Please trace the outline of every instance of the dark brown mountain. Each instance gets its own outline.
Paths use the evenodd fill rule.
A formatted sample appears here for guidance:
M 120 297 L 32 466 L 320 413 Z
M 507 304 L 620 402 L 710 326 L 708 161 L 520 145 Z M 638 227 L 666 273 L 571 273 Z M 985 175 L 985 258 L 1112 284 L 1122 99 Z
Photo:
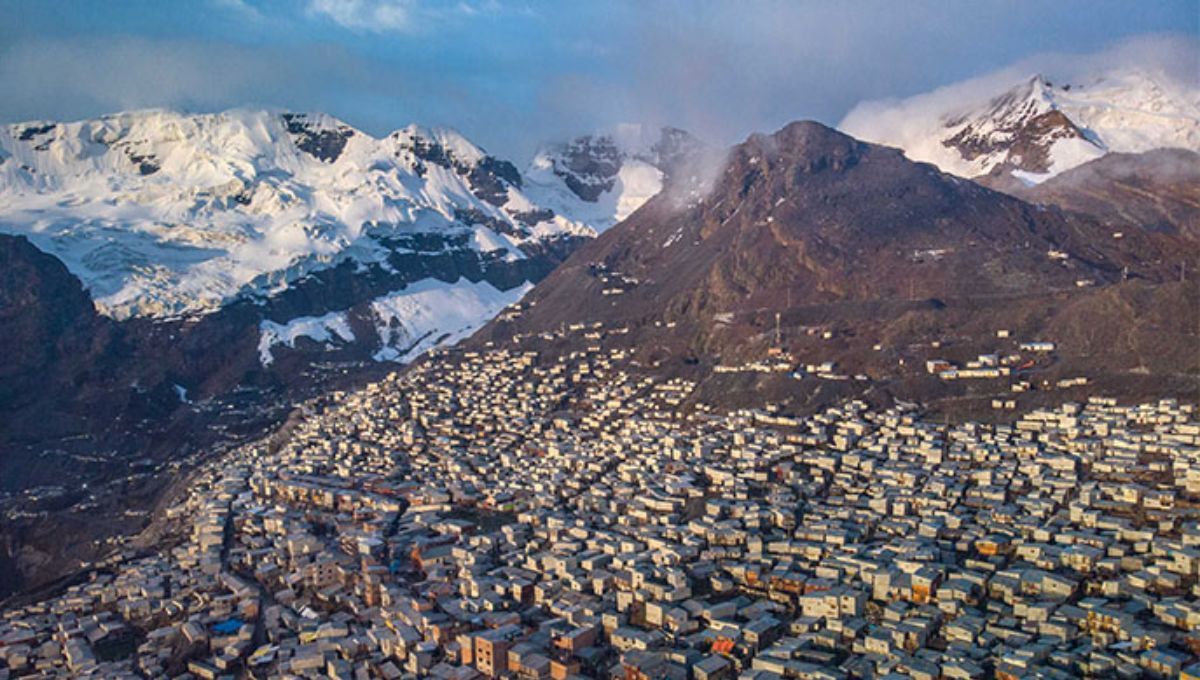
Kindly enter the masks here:
M 83 287 L 59 260 L 38 250 L 25 237 L 0 235 L 0 325 L 4 330 L 0 335 L 0 415 L 0 443 L 27 424 L 18 414 L 29 412 L 37 414 L 28 424 L 48 440 L 58 434 L 74 434 L 74 427 L 93 417 L 106 417 L 104 405 L 87 403 L 64 407 L 63 394 L 85 395 L 96 385 L 117 382 L 116 368 L 125 350 L 123 336 L 115 324 L 98 314 Z M 12 480 L 20 474 L 7 466 L 12 457 L 0 446 L 0 474 Z
M 1177 235 L 1200 241 L 1200 154 L 1185 149 L 1157 149 L 1139 154 L 1111 153 L 1062 173 L 1036 186 L 1013 186 L 1008 192 L 1033 203 L 1052 205 L 1091 216 L 1111 230 L 1140 229 Z
M 69 273 L 60 261 L 39 251 L 26 238 L 0 235 L 0 322 L 6 331 L 0 335 L 0 402 L 8 403 L 17 398 L 32 398 L 32 388 L 50 365 L 61 359 L 91 354 L 94 346 L 104 346 L 107 335 L 91 301 L 78 280 Z
M 731 150 L 710 192 L 697 200 L 669 190 L 577 252 L 530 293 L 519 319 L 491 324 L 481 337 L 502 341 L 598 322 L 606 329 L 629 328 L 623 339 L 654 364 L 702 367 L 680 371 L 702 376 L 704 366 L 764 357 L 776 340 L 776 313 L 779 341 L 803 361 L 836 360 L 850 373 L 861 373 L 898 386 L 925 357 L 1001 351 L 1014 342 L 997 343 L 996 330 L 1012 328 L 1014 337 L 1060 340 L 1059 369 L 1117 373 L 1130 370 L 1190 374 L 1197 372 L 1195 309 L 1169 321 L 1153 343 L 1139 321 L 1169 299 L 1176 305 L 1197 299 L 1192 285 L 1172 289 L 1173 261 L 1182 255 L 1196 261 L 1197 250 L 1175 236 L 1138 231 L 1116 240 L 1102 223 L 1059 210 L 1034 205 L 907 160 L 899 150 L 864 143 L 816 123 L 800 121 L 769 135 L 755 135 Z M 1116 322 L 1133 335 L 1101 346 L 1092 336 Z M 908 397 L 937 397 L 934 388 L 907 390 Z M 1152 344 L 1157 356 L 1142 356 Z

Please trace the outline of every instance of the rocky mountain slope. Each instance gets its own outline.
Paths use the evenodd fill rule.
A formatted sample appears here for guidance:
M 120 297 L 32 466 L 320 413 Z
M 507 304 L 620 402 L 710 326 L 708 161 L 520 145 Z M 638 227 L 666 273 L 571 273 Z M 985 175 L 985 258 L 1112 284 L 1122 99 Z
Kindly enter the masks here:
M 1118 373 L 1131 370 L 1193 375 L 1197 373 L 1195 308 L 1153 325 L 1144 318 L 1160 309 L 1197 298 L 1195 284 L 1172 287 L 1172 263 L 1180 257 L 1198 260 L 1196 247 L 1173 235 L 1136 230 L 1118 237 L 1097 221 L 1056 209 L 1036 206 L 908 160 L 899 150 L 865 143 L 814 122 L 793 123 L 772 135 L 755 135 L 733 149 L 712 191 L 699 200 L 663 192 L 621 223 L 581 248 L 526 296 L 519 314 L 506 315 L 482 332 L 481 339 L 579 347 L 571 329 L 619 334 L 651 364 L 704 374 L 716 365 L 761 360 L 782 349 L 805 361 L 834 361 L 849 375 L 861 375 L 897 389 L 927 358 L 998 351 L 997 329 L 1011 329 L 1024 338 L 1062 342 L 1057 369 Z M 935 398 L 944 388 L 926 383 L 901 391 L 909 398 Z M 1118 322 L 1125 336 L 1107 345 L 1096 341 L 1100 330 Z
M 897 102 L 869 103 L 858 106 L 841 123 L 838 128 L 867 141 L 899 147 L 913 160 L 935 163 L 943 171 L 970 178 L 988 177 L 997 187 L 1037 183 L 1110 152 L 1139 153 L 1163 147 L 1200 151 L 1200 89 L 1195 82 L 1181 82 L 1160 71 L 1120 67 L 1070 79 L 1041 74 L 1006 84 L 993 78 L 985 82 L 969 82 Z
M 0 324 L 5 329 L 0 335 L 0 403 L 12 407 L 43 404 L 60 396 L 46 386 L 61 382 L 79 382 L 109 372 L 108 362 L 102 360 L 121 339 L 116 325 L 96 313 L 92 302 L 80 284 L 57 259 L 39 251 L 24 238 L 0 235 Z M 13 425 L 9 419 L 0 419 L 0 433 Z
M 1052 205 L 1091 216 L 1114 231 L 1142 229 L 1179 235 L 1200 241 L 1200 154 L 1183 149 L 1157 149 L 1139 154 L 1111 153 L 1062 173 L 1040 184 L 1012 188 L 1013 194 L 1031 202 Z

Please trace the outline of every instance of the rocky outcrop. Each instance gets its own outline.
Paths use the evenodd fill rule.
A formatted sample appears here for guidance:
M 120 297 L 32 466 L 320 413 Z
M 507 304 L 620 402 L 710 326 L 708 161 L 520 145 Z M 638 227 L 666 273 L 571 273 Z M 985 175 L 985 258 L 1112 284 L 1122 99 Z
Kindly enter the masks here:
M 287 130 L 292 136 L 297 147 L 318 160 L 328 163 L 336 161 L 344 149 L 348 140 L 354 135 L 353 129 L 342 124 L 331 128 L 322 126 L 305 114 L 285 113 L 282 117 Z

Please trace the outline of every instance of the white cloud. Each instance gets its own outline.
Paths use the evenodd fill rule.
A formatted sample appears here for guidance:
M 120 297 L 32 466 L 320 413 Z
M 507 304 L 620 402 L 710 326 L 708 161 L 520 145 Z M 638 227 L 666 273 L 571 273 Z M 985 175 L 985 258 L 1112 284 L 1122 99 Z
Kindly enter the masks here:
M 414 26 L 414 3 L 409 0 L 309 0 L 308 13 L 312 16 L 320 16 L 325 17 L 345 28 L 356 31 L 382 32 L 411 30 Z
M 310 18 L 328 20 L 346 29 L 357 32 L 384 33 L 412 33 L 462 19 L 469 19 L 506 12 L 516 15 L 528 15 L 531 11 L 524 5 L 505 6 L 497 0 L 398 0 L 309 0 L 305 13 Z
M 244 0 L 210 0 L 211 4 L 217 8 L 234 12 L 246 18 L 257 20 L 261 20 L 263 16 L 258 9 Z

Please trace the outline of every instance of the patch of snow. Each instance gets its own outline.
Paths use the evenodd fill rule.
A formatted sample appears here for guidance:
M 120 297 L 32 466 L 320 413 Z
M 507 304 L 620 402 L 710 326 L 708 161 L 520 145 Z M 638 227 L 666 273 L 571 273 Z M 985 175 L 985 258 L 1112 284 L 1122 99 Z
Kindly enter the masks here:
M 1057 139 L 1051 146 L 1049 152 L 1049 166 L 1046 176 L 1050 177 L 1104 155 L 1104 151 L 1085 139 L 1076 138 Z
M 471 237 L 472 248 L 480 252 L 487 253 L 502 250 L 507 251 L 510 258 L 519 259 L 523 257 L 516 241 L 511 236 L 500 234 L 486 227 L 478 226 L 473 229 Z
M 663 172 L 647 162 L 634 159 L 623 164 L 617 176 L 617 182 L 611 193 L 616 195 L 616 205 L 613 217 L 617 223 L 622 221 L 638 209 L 648 200 L 660 192 L 663 186 Z
M 612 188 L 601 193 L 595 202 L 585 201 L 569 189 L 563 179 L 554 173 L 552 161 L 545 156 L 538 156 L 526 174 L 525 194 L 538 204 L 568 218 L 574 222 L 588 225 L 600 234 L 629 216 L 648 200 L 661 191 L 663 184 L 663 173 L 648 163 L 638 160 L 629 160 L 623 163 L 617 174 Z
M 1020 170 L 1014 170 L 1010 173 L 1026 186 L 1034 186 L 1054 176 L 1050 173 L 1037 173 Z
M 376 329 L 381 341 L 381 347 L 373 357 L 380 361 L 408 362 L 434 347 L 453 344 L 468 336 L 508 306 L 518 301 L 533 287 L 528 282 L 505 292 L 484 281 L 473 283 L 463 277 L 453 283 L 430 278 L 412 283 L 403 289 L 375 299 L 371 304 L 376 320 Z
M 266 320 L 260 322 L 260 337 L 258 348 L 260 363 L 264 366 L 268 366 L 275 360 L 270 348 L 282 344 L 293 349 L 299 337 L 307 337 L 318 343 L 329 343 L 335 339 L 341 342 L 354 342 L 355 336 L 349 324 L 346 312 L 333 312 L 319 317 L 299 317 L 282 324 Z

